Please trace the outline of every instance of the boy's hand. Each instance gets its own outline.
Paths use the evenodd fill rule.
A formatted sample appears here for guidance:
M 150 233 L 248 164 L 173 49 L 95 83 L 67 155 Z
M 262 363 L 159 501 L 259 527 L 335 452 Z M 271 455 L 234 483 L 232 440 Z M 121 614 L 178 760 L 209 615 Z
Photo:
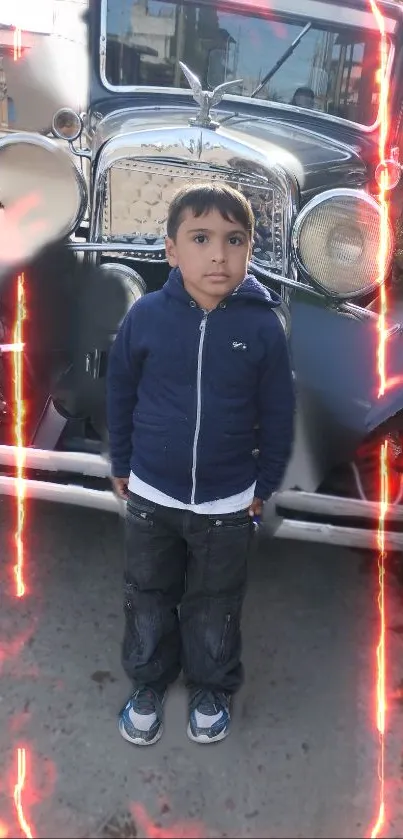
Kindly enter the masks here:
M 120 477 L 112 477 L 112 483 L 115 493 L 121 498 L 125 500 L 128 498 L 128 491 L 129 477 L 122 478 Z
M 260 519 L 263 511 L 263 501 L 260 499 L 255 497 L 253 500 L 251 505 L 249 509 L 249 517 L 256 519 Z

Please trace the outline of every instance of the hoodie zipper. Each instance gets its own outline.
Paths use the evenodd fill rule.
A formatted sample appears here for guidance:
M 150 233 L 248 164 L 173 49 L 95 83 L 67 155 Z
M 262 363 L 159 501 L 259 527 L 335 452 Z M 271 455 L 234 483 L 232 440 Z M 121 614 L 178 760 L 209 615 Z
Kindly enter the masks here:
M 202 362 L 203 350 L 208 312 L 204 312 L 202 320 L 199 327 L 200 334 L 198 351 L 197 370 L 197 397 L 196 420 L 195 431 L 193 443 L 192 474 L 192 481 L 191 504 L 195 504 L 196 482 L 197 456 L 198 439 L 199 439 L 201 420 L 201 390 L 202 368 Z

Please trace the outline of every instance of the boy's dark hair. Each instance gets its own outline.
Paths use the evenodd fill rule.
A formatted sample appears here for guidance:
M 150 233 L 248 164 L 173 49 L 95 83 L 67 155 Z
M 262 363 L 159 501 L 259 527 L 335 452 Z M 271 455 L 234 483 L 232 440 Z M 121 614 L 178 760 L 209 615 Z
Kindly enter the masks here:
M 240 191 L 225 184 L 207 184 L 187 185 L 181 188 L 174 194 L 168 210 L 167 225 L 167 237 L 175 241 L 178 230 L 183 218 L 183 214 L 186 209 L 190 209 L 197 218 L 214 209 L 218 210 L 223 218 L 228 221 L 236 220 L 245 230 L 252 242 L 254 231 L 254 216 L 250 203 Z

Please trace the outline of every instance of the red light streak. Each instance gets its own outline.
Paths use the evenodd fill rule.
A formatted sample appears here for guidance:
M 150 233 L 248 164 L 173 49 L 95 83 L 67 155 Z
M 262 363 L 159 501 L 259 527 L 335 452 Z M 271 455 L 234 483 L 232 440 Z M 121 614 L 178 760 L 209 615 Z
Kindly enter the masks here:
M 379 797 L 377 818 L 371 829 L 371 839 L 378 837 L 385 823 L 385 725 L 387 705 L 386 698 L 386 617 L 385 588 L 385 562 L 387 554 L 385 548 L 385 520 L 389 504 L 388 447 L 387 440 L 380 447 L 379 465 L 380 473 L 380 504 L 377 539 L 378 555 L 378 595 L 377 599 L 380 626 L 376 654 L 376 723 L 379 736 L 378 774 L 379 780 Z M 388 305 L 385 278 L 385 273 L 389 244 L 389 211 L 387 198 L 388 186 L 388 175 L 385 167 L 381 174 L 379 193 L 380 211 L 380 239 L 378 251 L 378 280 L 380 287 L 380 311 L 378 321 L 378 341 L 377 364 L 379 383 L 378 398 L 384 395 L 387 386 L 386 363 L 387 333 L 386 320 Z M 387 72 L 388 44 L 383 16 L 378 7 L 376 0 L 369 0 L 380 34 L 380 66 L 377 77 L 379 84 L 379 118 L 380 122 L 379 133 L 379 159 L 382 163 L 386 158 L 386 149 L 389 131 L 388 91 Z
M 22 33 L 20 27 L 14 26 L 14 37 L 13 41 L 14 47 L 13 57 L 15 62 L 21 57 L 22 53 Z
M 140 803 L 136 803 L 131 805 L 132 814 L 142 831 L 148 839 L 186 839 L 201 839 L 208 836 L 205 825 L 201 823 L 190 821 L 182 823 L 176 823 L 170 826 L 163 827 L 155 823 L 149 816 L 144 806 Z
M 13 354 L 14 382 L 14 430 L 15 444 L 17 448 L 16 466 L 17 476 L 17 519 L 15 535 L 16 555 L 16 563 L 14 570 L 16 585 L 16 597 L 22 597 L 25 593 L 25 585 L 23 576 L 24 560 L 24 529 L 25 509 L 24 470 L 24 413 L 25 415 L 23 392 L 23 353 L 17 350 Z M 16 319 L 13 336 L 13 344 L 18 345 L 23 344 L 23 324 L 25 317 L 25 300 L 24 275 L 20 274 L 17 280 L 17 308 Z
M 28 839 L 33 839 L 33 835 L 30 827 L 24 815 L 22 800 L 22 794 L 25 786 L 26 770 L 26 752 L 25 748 L 18 748 L 17 761 L 17 782 L 14 788 L 14 801 L 19 824 L 24 835 Z

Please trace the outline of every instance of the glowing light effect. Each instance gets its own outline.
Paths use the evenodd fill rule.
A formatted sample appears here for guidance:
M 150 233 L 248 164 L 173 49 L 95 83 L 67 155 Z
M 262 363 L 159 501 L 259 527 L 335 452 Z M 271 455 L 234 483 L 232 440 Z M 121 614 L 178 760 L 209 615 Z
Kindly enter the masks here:
M 385 725 L 387 705 L 386 700 L 386 614 L 385 591 L 385 563 L 387 554 L 385 548 L 385 520 L 389 506 L 388 445 L 386 440 L 381 446 L 379 459 L 380 477 L 380 505 L 377 542 L 378 550 L 378 605 L 380 625 L 378 642 L 376 650 L 376 723 L 379 736 L 380 747 L 378 765 L 379 787 L 379 801 L 377 818 L 371 830 L 371 839 L 378 837 L 385 823 Z M 380 310 L 378 322 L 378 343 L 377 364 L 379 380 L 378 398 L 385 394 L 387 373 L 386 366 L 387 333 L 386 320 L 388 306 L 385 277 L 389 239 L 388 227 L 389 211 L 387 198 L 388 182 L 386 166 L 381 175 L 379 191 L 380 212 L 380 240 L 378 252 L 378 280 L 380 287 Z M 377 79 L 379 86 L 379 113 L 380 119 L 379 142 L 379 161 L 386 161 L 386 149 L 389 131 L 388 91 L 387 72 L 388 45 L 384 20 L 375 0 L 369 0 L 380 34 L 380 67 L 377 74 Z
M 19 824 L 24 835 L 28 839 L 33 839 L 33 836 L 31 828 L 24 815 L 22 800 L 22 796 L 25 784 L 26 774 L 26 752 L 25 748 L 18 748 L 17 761 L 17 782 L 14 788 L 14 801 Z
M 21 29 L 16 26 L 14 29 L 14 36 L 13 40 L 14 50 L 13 56 L 15 61 L 20 60 L 22 53 L 22 34 Z
M 7 343 L 5 344 L 0 344 L 0 351 L 2 354 L 7 353 L 13 353 L 22 352 L 25 346 L 21 343 Z
M 185 822 L 163 827 L 157 824 L 151 819 L 143 805 L 139 803 L 133 803 L 130 808 L 134 818 L 140 827 L 142 832 L 149 839 L 202 839 L 208 835 L 205 825 L 201 823 L 192 821 Z
M 387 304 L 387 296 L 385 282 L 385 267 L 387 262 L 389 235 L 389 211 L 387 198 L 388 182 L 388 172 L 384 170 L 381 175 L 379 198 L 381 211 L 380 216 L 380 242 L 378 252 L 378 280 L 380 287 L 380 309 L 378 325 L 379 336 L 378 355 L 379 396 L 384 395 L 386 384 L 386 349 L 387 331 L 386 326 Z M 388 45 L 384 21 L 375 0 L 369 0 L 374 15 L 380 32 L 380 46 L 379 93 L 380 104 L 379 111 L 380 120 L 379 139 L 379 159 L 382 163 L 386 158 L 386 148 L 389 129 L 387 69 L 388 51 Z
M 24 530 L 25 508 L 24 469 L 25 462 L 24 449 L 24 418 L 25 414 L 23 392 L 23 353 L 17 350 L 13 354 L 14 380 L 14 434 L 17 451 L 16 461 L 17 481 L 17 519 L 15 535 L 16 555 L 16 564 L 14 568 L 17 597 L 22 597 L 25 593 L 25 587 L 23 575 L 24 563 Z M 17 308 L 16 319 L 13 336 L 13 343 L 19 346 L 23 344 L 23 324 L 26 316 L 25 303 L 24 274 L 18 276 L 17 287 Z

